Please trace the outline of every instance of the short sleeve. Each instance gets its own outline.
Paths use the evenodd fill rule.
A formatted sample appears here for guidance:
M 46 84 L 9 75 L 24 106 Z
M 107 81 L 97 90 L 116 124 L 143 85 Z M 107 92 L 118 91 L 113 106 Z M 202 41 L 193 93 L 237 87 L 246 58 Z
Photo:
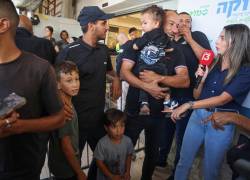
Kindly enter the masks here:
M 48 114 L 50 115 L 58 112 L 62 109 L 62 105 L 61 101 L 59 97 L 57 86 L 56 78 L 54 70 L 50 64 L 43 76 L 41 84 L 41 89 L 40 93 L 42 101 L 43 106 Z
M 180 67 L 186 67 L 186 62 L 184 54 L 182 52 L 178 46 L 179 45 L 175 45 L 174 48 L 174 52 L 173 50 L 172 56 L 174 60 L 174 69 L 176 69 Z
M 128 136 L 127 138 L 127 154 L 130 155 L 134 153 L 134 147 L 132 142 L 130 138 Z
M 73 123 L 72 125 L 73 121 L 72 119 L 71 121 L 67 121 L 63 127 L 58 129 L 58 136 L 60 139 L 64 137 L 65 136 L 69 136 L 73 135 Z
M 133 45 L 134 41 L 130 41 L 127 47 L 125 48 L 123 53 L 122 54 L 123 58 L 122 56 L 122 61 L 130 61 L 132 63 L 136 63 L 138 58 L 138 55 L 140 51 L 137 51 L 133 49 Z
M 196 31 L 192 33 L 193 39 L 201 46 L 206 49 L 211 49 L 211 47 L 208 39 L 207 36 L 203 33 L 199 31 Z
M 250 89 L 250 67 L 241 67 L 239 71 L 236 75 L 231 81 L 227 86 L 226 84 L 224 91 L 230 94 L 237 103 L 242 104 L 242 103 L 244 100 Z
M 105 158 L 104 152 L 104 148 L 101 140 L 103 139 L 101 139 L 98 143 L 94 151 L 94 157 L 95 159 L 103 161 Z

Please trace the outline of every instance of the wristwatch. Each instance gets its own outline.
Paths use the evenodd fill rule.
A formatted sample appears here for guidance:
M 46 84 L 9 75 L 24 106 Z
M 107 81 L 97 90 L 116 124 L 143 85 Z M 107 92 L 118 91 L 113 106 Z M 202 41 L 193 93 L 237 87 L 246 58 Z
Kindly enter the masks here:
M 194 101 L 191 101 L 187 102 L 189 105 L 189 109 L 193 109 Z

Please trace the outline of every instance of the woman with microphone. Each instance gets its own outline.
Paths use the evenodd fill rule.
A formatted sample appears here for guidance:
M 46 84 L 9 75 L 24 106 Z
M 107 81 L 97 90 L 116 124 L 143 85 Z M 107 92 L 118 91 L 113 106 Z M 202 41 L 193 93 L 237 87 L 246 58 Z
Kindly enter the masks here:
M 234 125 L 230 124 L 224 126 L 224 131 L 218 131 L 213 128 L 211 122 L 204 123 L 204 120 L 215 111 L 232 111 L 237 112 L 250 89 L 250 30 L 246 25 L 240 24 L 232 24 L 224 27 L 216 43 L 216 47 L 218 54 L 218 60 L 209 69 L 207 66 L 204 72 L 200 66 L 195 75 L 203 77 L 197 89 L 194 89 L 194 97 L 198 100 L 188 102 L 173 110 L 171 117 L 172 120 L 177 120 L 189 109 L 194 109 L 187 126 L 184 137 L 179 160 L 175 173 L 175 180 L 184 180 L 188 179 L 189 172 L 192 166 L 193 161 L 201 145 L 204 144 L 204 159 L 203 166 L 204 180 L 215 180 L 219 178 L 219 174 L 225 153 L 230 146 L 234 133 Z

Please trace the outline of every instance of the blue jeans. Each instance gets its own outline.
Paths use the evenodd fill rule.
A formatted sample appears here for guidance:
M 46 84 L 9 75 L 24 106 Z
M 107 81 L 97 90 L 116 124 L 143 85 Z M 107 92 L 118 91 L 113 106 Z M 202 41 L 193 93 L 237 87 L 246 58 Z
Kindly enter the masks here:
M 194 110 L 189 120 L 184 136 L 180 154 L 180 159 L 177 165 L 175 173 L 175 180 L 184 180 L 188 179 L 189 172 L 191 168 L 196 155 L 201 145 L 204 143 L 204 159 L 203 166 L 204 180 L 214 180 L 218 179 L 219 174 L 224 157 L 225 154 L 231 144 L 234 133 L 234 125 L 224 125 L 224 131 L 219 130 L 215 130 L 212 126 L 211 121 L 204 125 L 203 120 L 207 118 L 207 117 L 212 114 L 204 109 L 198 109 Z

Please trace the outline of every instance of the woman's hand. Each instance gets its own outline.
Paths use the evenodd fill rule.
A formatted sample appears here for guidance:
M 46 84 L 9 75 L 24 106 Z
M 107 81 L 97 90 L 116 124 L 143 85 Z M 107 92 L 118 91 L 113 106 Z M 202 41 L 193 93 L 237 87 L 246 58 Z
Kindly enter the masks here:
M 207 77 L 209 69 L 208 70 L 208 66 L 205 66 L 205 67 L 205 71 L 203 67 L 204 67 L 203 65 L 199 64 L 199 66 L 195 74 L 196 77 L 201 76 L 202 78 L 201 83 L 204 83 Z
M 180 119 L 182 114 L 186 112 L 190 107 L 190 104 L 188 103 L 186 103 L 177 108 L 172 111 L 171 118 L 175 123 L 176 121 L 176 120 Z

